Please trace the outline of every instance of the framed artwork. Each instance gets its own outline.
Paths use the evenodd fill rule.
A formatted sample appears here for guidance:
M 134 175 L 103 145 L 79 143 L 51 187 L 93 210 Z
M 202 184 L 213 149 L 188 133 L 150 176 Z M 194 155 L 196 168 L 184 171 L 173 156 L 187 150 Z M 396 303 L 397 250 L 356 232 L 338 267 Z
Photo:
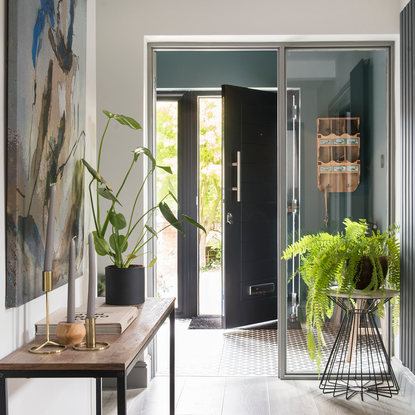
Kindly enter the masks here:
M 8 0 L 8 100 L 7 113 L 8 121 L 7 154 L 7 248 L 6 307 L 17 307 L 43 294 L 42 277 L 51 182 L 56 184 L 57 189 L 53 254 L 53 282 L 55 288 L 67 283 L 69 260 L 69 248 L 72 237 L 76 235 L 76 266 L 78 275 L 82 274 L 84 228 L 84 172 L 81 160 L 85 152 L 86 12 L 86 0 Z

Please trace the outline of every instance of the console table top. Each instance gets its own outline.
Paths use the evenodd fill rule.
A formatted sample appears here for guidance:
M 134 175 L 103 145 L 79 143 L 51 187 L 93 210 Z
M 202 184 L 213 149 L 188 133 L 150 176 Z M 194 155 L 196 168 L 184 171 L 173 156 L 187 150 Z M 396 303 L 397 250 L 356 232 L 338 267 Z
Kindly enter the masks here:
M 138 311 L 138 316 L 122 334 L 97 334 L 96 340 L 100 342 L 107 342 L 111 345 L 108 349 L 100 351 L 76 351 L 70 345 L 65 352 L 54 354 L 33 354 L 29 352 L 30 347 L 39 345 L 46 341 L 46 335 L 37 335 L 34 340 L 11 353 L 0 361 L 0 370 L 96 370 L 126 370 L 136 355 L 142 350 L 149 339 L 165 320 L 174 306 L 175 298 L 147 298 L 143 304 L 137 305 Z M 55 336 L 51 335 L 51 340 L 57 341 Z

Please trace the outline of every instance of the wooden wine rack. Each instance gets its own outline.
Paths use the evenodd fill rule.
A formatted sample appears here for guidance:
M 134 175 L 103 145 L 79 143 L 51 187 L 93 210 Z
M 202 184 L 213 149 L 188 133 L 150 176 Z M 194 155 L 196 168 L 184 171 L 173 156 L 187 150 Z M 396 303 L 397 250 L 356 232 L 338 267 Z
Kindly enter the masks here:
M 318 187 L 322 192 L 326 192 L 326 188 L 330 192 L 352 192 L 356 190 L 360 182 L 360 132 L 359 134 L 360 121 L 360 117 L 350 117 L 346 118 L 317 118 L 317 165 Z

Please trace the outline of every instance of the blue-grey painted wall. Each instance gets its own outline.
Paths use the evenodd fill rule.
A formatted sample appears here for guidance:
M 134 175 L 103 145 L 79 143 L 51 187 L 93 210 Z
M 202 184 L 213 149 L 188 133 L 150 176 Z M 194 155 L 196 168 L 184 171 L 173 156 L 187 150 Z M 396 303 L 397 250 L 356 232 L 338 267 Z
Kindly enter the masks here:
M 156 51 L 157 61 L 157 88 L 179 89 L 206 88 L 220 88 L 223 83 L 245 87 L 254 87 L 261 88 L 277 86 L 277 51 L 268 51 Z

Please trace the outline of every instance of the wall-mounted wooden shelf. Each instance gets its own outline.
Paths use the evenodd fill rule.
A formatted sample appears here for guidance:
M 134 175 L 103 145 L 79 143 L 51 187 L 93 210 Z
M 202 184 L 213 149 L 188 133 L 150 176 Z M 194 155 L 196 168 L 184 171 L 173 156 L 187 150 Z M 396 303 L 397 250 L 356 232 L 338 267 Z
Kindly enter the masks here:
M 360 117 L 349 117 L 345 118 L 317 118 L 317 166 L 318 186 L 320 190 L 325 192 L 327 188 L 329 192 L 352 192 L 356 190 L 360 182 L 360 132 L 359 134 L 360 121 Z

